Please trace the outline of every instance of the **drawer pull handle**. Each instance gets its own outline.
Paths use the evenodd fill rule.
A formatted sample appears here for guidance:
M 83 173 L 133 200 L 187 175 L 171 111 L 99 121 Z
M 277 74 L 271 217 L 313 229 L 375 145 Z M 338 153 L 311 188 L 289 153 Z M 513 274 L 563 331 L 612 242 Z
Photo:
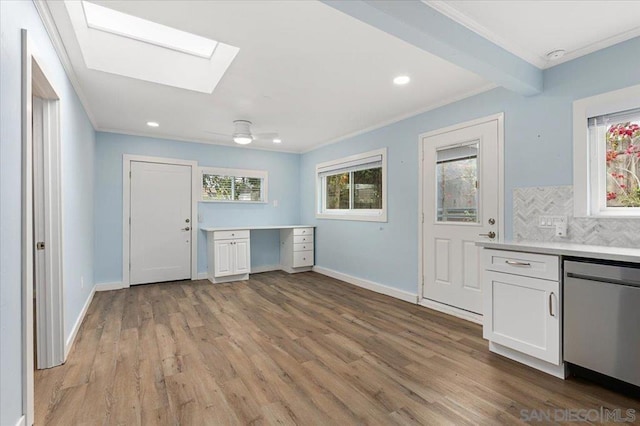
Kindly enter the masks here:
M 551 292 L 549 296 L 549 315 L 553 317 L 555 317 L 555 315 L 553 313 L 553 304 L 552 300 L 554 295 L 554 292 Z
M 531 267 L 531 264 L 528 262 L 523 262 L 511 260 L 505 260 L 505 263 L 512 266 L 523 267 Z

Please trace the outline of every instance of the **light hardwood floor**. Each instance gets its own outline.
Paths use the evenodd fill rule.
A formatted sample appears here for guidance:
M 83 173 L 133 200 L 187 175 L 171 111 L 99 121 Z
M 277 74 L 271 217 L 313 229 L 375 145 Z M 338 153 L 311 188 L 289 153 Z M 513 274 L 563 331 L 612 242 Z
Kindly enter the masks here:
M 395 424 L 521 424 L 521 409 L 566 409 L 633 408 L 640 414 L 640 402 L 578 379 L 563 381 L 490 353 L 481 335 L 481 327 L 440 313 L 368 291 L 312 272 L 294 275 L 272 272 L 252 275 L 249 281 L 214 285 L 206 281 L 153 284 L 96 294 L 66 365 L 36 372 L 36 425 L 84 425 L 115 424 L 176 425 L 290 424 L 308 425 Z

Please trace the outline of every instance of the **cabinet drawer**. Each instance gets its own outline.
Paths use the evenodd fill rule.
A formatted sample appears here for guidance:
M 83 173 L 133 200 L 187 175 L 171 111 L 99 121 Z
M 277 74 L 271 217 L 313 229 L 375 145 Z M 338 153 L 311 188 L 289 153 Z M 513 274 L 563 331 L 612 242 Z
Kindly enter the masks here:
M 241 238 L 249 238 L 250 230 L 233 230 L 229 231 L 214 231 L 214 240 L 234 239 Z
M 293 246 L 293 250 L 294 252 L 305 251 L 313 251 L 314 247 L 313 248 L 313 243 L 302 243 L 298 244 L 294 244 Z
M 294 235 L 293 240 L 294 238 L 294 244 L 311 243 L 313 242 L 313 235 Z
M 560 265 L 558 256 L 519 252 L 501 250 L 483 249 L 483 255 L 484 269 L 494 271 L 524 276 L 556 281 L 560 280 Z
M 293 230 L 293 234 L 294 236 L 299 235 L 313 235 L 313 228 L 294 228 Z
M 312 266 L 314 262 L 314 255 L 313 251 L 298 251 L 293 253 L 293 268 L 297 267 Z

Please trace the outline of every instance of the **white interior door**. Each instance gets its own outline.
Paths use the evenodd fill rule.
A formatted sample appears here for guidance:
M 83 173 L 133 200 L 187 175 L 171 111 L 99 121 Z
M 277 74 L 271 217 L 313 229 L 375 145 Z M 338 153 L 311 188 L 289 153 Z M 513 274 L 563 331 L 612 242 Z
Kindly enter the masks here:
M 191 277 L 191 222 L 192 173 L 191 166 L 138 161 L 131 161 L 130 196 L 130 284 L 137 284 L 188 279 Z
M 474 243 L 481 239 L 496 239 L 499 227 L 498 221 L 499 217 L 499 119 L 489 121 L 426 137 L 422 139 L 423 159 L 423 211 L 424 215 L 423 238 L 423 271 L 424 277 L 423 298 L 438 302 L 478 314 L 482 314 L 482 297 L 480 249 Z

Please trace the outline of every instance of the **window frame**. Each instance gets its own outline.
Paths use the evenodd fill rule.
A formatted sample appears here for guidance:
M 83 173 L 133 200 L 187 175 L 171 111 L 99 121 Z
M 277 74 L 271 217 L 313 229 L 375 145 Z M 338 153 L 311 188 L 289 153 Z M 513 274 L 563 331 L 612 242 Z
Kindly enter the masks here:
M 229 203 L 252 204 L 268 204 L 268 171 L 264 170 L 233 169 L 229 168 L 209 167 L 200 167 L 199 172 L 199 189 L 200 187 L 199 201 L 209 203 Z M 233 178 L 258 178 L 262 180 L 261 189 L 261 200 L 257 201 L 249 200 L 233 200 L 234 193 L 232 193 L 232 199 L 228 200 L 214 200 L 204 199 L 203 176 L 205 174 L 210 175 L 229 176 Z
M 316 218 L 321 219 L 344 220 L 378 222 L 387 222 L 387 148 L 383 148 L 316 164 Z M 365 164 L 373 157 L 381 156 L 382 182 L 382 209 L 355 209 L 352 207 L 353 197 L 353 180 L 352 182 L 353 171 L 349 171 L 350 175 L 349 191 L 350 195 L 350 209 L 326 209 L 326 176 L 319 175 L 333 169 L 337 172 L 348 165 L 355 166 L 359 164 Z
M 596 142 L 590 140 L 588 122 L 589 118 L 640 108 L 640 84 L 629 87 L 573 101 L 573 156 L 574 212 L 574 217 L 613 218 L 640 218 L 640 207 L 606 207 L 606 197 L 602 192 L 603 180 L 606 176 L 604 144 L 592 145 Z

